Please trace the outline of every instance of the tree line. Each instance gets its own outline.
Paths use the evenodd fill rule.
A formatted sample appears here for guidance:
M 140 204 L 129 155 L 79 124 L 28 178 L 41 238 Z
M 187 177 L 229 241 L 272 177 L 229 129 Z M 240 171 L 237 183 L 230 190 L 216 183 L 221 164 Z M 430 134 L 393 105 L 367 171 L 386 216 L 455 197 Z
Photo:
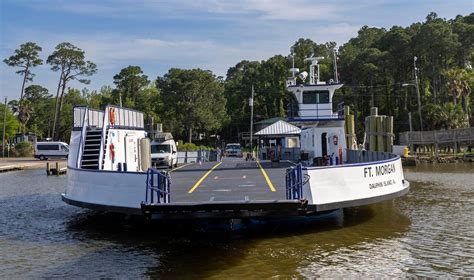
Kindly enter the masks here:
M 224 139 L 235 140 L 239 132 L 248 132 L 250 123 L 250 108 L 248 104 L 252 86 L 255 90 L 254 109 L 256 121 L 272 117 L 286 117 L 288 106 L 294 102 L 293 96 L 286 90 L 286 81 L 294 58 L 295 67 L 304 70 L 308 69 L 306 58 L 313 55 L 326 57 L 320 62 L 321 81 L 333 78 L 333 58 L 336 42 L 317 43 L 309 39 L 300 38 L 290 47 L 288 54 L 272 56 L 266 60 L 254 61 L 243 60 L 228 69 L 226 77 L 217 76 L 209 70 L 170 68 L 166 74 L 150 79 L 139 66 L 128 66 L 112 77 L 114 86 L 103 86 L 100 90 L 76 89 L 68 86 L 73 79 L 84 84 L 90 83 L 90 79 L 97 71 L 96 65 L 86 59 L 84 51 L 68 42 L 60 43 L 46 60 L 52 71 L 58 72 L 58 84 L 54 95 L 40 85 L 34 84 L 34 68 L 44 63 L 40 56 L 41 47 L 32 41 L 22 44 L 13 55 L 5 59 L 5 63 L 18 69 L 17 73 L 22 77 L 21 89 L 18 100 L 11 100 L 7 107 L 0 105 L 0 119 L 6 109 L 6 134 L 8 139 L 18 132 L 35 132 L 40 138 L 69 139 L 72 122 L 72 108 L 76 105 L 85 105 L 99 110 L 109 104 L 114 104 L 143 111 L 148 120 L 163 123 L 165 130 L 173 133 L 176 138 L 191 142 L 193 134 L 222 135 Z M 339 80 L 346 84 L 334 97 L 334 105 L 342 100 L 353 109 L 360 138 L 364 130 L 364 120 L 372 106 L 378 106 L 380 113 L 395 116 L 395 132 L 409 130 L 408 116 L 411 112 L 414 130 L 420 130 L 422 120 L 424 130 L 458 128 L 473 125 L 472 113 L 474 104 L 471 95 L 474 79 L 472 65 L 474 54 L 474 13 L 448 20 L 440 18 L 434 13 L 430 13 L 424 22 L 414 23 L 407 27 L 394 26 L 389 29 L 364 26 L 359 30 L 357 35 L 337 49 Z M 417 101 L 416 86 L 420 93 L 420 105 Z

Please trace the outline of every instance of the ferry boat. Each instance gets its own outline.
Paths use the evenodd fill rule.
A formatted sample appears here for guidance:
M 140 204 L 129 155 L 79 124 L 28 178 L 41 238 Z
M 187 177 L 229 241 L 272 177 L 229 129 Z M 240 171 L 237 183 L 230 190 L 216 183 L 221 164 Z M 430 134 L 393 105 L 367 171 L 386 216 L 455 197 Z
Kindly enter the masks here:
M 249 161 L 238 158 L 225 158 L 221 161 L 186 164 L 167 171 L 150 168 L 150 143 L 145 130 L 143 113 L 133 110 L 110 105 L 103 111 L 82 107 L 74 107 L 74 126 L 71 134 L 66 191 L 62 195 L 63 201 L 71 205 L 103 211 L 140 215 L 155 219 L 167 220 L 186 219 L 253 219 L 261 221 L 284 219 L 303 219 L 327 214 L 344 208 L 365 205 L 395 198 L 406 194 L 409 189 L 409 181 L 405 180 L 400 157 L 392 153 L 350 149 L 346 148 L 343 113 L 332 111 L 332 99 L 335 91 L 344 85 L 336 81 L 319 82 L 319 71 L 318 58 L 310 58 L 309 83 L 297 84 L 295 73 L 287 82 L 287 88 L 294 94 L 298 104 L 293 106 L 295 114 L 290 114 L 288 121 L 301 129 L 300 140 L 302 149 L 308 156 L 300 162 L 263 160 Z M 315 160 L 334 154 L 332 164 L 314 166 Z M 308 74 L 302 72 L 298 76 L 304 81 Z

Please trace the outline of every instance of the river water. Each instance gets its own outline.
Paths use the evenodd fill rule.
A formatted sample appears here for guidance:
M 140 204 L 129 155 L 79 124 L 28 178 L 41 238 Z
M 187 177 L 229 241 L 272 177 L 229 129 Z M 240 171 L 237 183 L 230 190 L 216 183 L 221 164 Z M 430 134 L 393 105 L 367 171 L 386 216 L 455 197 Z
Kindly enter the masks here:
M 198 278 L 219 279 L 228 278 L 253 279 L 258 278 L 367 277 L 474 277 L 474 164 L 450 164 L 436 166 L 428 165 L 405 169 L 405 176 L 412 183 L 409 194 L 401 198 L 369 206 L 347 209 L 329 220 L 301 228 L 275 228 L 270 231 L 234 233 L 228 232 L 204 232 L 184 227 L 169 227 L 115 215 L 97 213 L 64 204 L 60 199 L 60 193 L 64 191 L 65 177 L 45 176 L 44 170 L 29 170 L 0 174 L 0 278 L 38 278 L 42 277 L 93 278 Z

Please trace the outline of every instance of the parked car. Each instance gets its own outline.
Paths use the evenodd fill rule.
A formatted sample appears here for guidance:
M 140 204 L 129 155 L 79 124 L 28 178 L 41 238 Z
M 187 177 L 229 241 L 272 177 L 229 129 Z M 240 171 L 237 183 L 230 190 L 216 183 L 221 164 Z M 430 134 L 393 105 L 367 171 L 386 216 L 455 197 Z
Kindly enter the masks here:
M 41 160 L 46 160 L 49 158 L 67 158 L 68 156 L 69 151 L 69 147 L 67 143 L 63 142 L 36 142 L 35 146 L 35 150 L 34 157 L 37 158 Z
M 242 150 L 240 144 L 236 143 L 230 143 L 226 145 L 225 150 L 225 156 L 229 157 L 231 156 L 238 157 L 242 157 L 243 155 Z
M 165 141 L 153 140 L 151 143 L 151 157 L 153 166 L 166 166 L 170 168 L 177 166 L 177 148 L 174 139 L 164 140 Z

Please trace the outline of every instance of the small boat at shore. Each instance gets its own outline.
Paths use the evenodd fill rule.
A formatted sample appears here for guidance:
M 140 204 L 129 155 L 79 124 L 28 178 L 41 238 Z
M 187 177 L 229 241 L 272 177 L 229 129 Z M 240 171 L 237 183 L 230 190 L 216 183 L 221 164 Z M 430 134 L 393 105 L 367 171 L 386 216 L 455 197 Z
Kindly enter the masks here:
M 102 111 L 81 107 L 74 107 L 74 126 L 71 134 L 66 191 L 62 195 L 62 200 L 71 205 L 103 211 L 140 215 L 159 220 L 208 219 L 272 221 L 309 219 L 345 208 L 369 204 L 391 199 L 404 195 L 409 191 L 409 182 L 405 180 L 400 157 L 392 153 L 361 150 L 347 148 L 344 126 L 345 118 L 341 112 L 333 112 L 332 99 L 335 91 L 344 85 L 340 83 L 319 82 L 319 67 L 316 59 L 310 59 L 310 81 L 306 84 L 298 84 L 295 75 L 287 81 L 287 87 L 294 95 L 298 103 L 287 122 L 301 129 L 300 137 L 301 149 L 307 156 L 299 162 L 267 160 L 248 161 L 238 158 L 225 158 L 221 161 L 186 164 L 170 170 L 157 170 L 150 167 L 150 143 L 145 130 L 143 113 L 135 110 L 109 105 Z M 331 158 L 323 164 L 319 159 Z M 304 81 L 308 74 L 299 75 Z

